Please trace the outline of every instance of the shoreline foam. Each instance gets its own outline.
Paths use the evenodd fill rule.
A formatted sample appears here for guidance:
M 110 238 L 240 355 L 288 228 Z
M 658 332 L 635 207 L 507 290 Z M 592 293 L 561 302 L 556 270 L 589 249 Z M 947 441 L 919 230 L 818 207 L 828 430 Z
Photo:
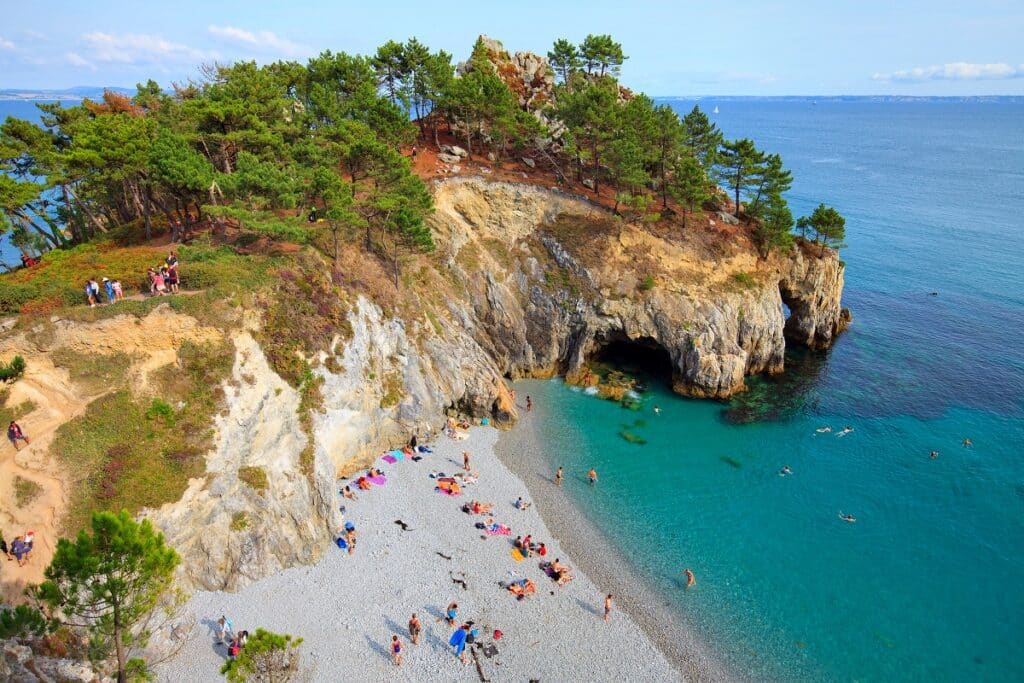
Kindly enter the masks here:
M 537 428 L 537 413 L 522 412 L 516 427 L 500 436 L 494 451 L 509 470 L 523 482 L 548 529 L 555 529 L 555 535 L 562 547 L 585 574 L 605 591 L 615 594 L 617 603 L 628 613 L 663 655 L 669 659 L 685 679 L 692 681 L 712 681 L 737 680 L 735 676 L 704 642 L 697 637 L 693 628 L 661 599 L 662 590 L 643 577 L 628 563 L 621 550 L 613 545 L 604 532 L 591 522 L 574 503 L 571 496 L 553 484 L 554 471 L 544 456 L 544 442 Z
M 481 680 L 472 659 L 463 667 L 446 646 L 452 629 L 438 619 L 451 600 L 460 603 L 459 620 L 475 619 L 484 643 L 492 643 L 489 627 L 503 630 L 496 657 L 478 656 L 484 673 L 492 681 L 680 680 L 680 673 L 617 602 L 609 624 L 601 619 L 604 588 L 594 584 L 547 528 L 536 506 L 522 512 L 512 506 L 516 497 L 529 495 L 525 486 L 494 453 L 499 433 L 491 428 L 473 428 L 464 442 L 443 437 L 421 462 L 376 463 L 388 476 L 388 484 L 359 494 L 359 501 L 339 500 L 360 534 L 354 556 L 330 546 L 316 564 L 288 569 L 235 592 L 197 592 L 176 619 L 185 635 L 179 652 L 156 669 L 158 680 L 217 681 L 226 648 L 215 644 L 216 620 L 225 613 L 237 629 L 254 630 L 258 627 L 303 637 L 303 667 L 309 680 Z M 574 569 L 575 580 L 560 589 L 541 572 L 536 557 L 516 563 L 511 556 L 511 538 L 529 533 L 549 546 L 551 559 L 559 556 Z M 430 471 L 458 472 L 463 450 L 471 452 L 473 469 L 480 472 L 480 483 L 465 487 L 463 496 L 452 498 L 434 492 Z M 462 513 L 460 507 L 473 498 L 494 504 L 494 520 L 512 526 L 512 536 L 483 537 L 473 524 L 486 518 Z M 538 594 L 520 602 L 497 584 L 512 572 L 535 580 Z M 409 644 L 405 624 L 413 611 L 419 613 L 424 632 L 418 647 Z M 393 633 L 400 636 L 404 647 L 402 667 L 392 664 L 387 648 Z M 465 573 L 467 589 L 454 585 L 450 571 Z M 404 520 L 412 531 L 403 532 L 395 520 Z

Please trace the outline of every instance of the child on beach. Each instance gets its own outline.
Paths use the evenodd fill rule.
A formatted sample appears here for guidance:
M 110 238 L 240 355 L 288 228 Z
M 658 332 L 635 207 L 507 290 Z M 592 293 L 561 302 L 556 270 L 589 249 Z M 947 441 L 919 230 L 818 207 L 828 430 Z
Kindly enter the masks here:
M 229 634 L 233 635 L 233 626 L 230 620 L 227 619 L 223 614 L 217 622 L 219 627 L 218 638 L 218 642 L 224 643 Z
M 402 662 L 401 651 L 402 647 L 397 634 L 392 636 L 391 651 L 392 658 L 396 665 L 400 666 Z
M 457 614 L 458 604 L 452 601 L 446 609 L 445 614 L 445 620 L 449 625 L 454 626 L 455 621 Z

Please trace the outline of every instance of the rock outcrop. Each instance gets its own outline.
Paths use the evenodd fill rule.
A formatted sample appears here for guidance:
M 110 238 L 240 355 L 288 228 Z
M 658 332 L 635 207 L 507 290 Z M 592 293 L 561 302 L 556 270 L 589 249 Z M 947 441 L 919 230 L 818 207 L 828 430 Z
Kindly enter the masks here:
M 661 238 L 642 228 L 618 221 L 581 199 L 538 188 L 466 179 L 438 184 L 435 193 L 438 209 L 435 224 L 440 250 L 450 256 L 447 264 L 467 286 L 474 317 L 466 323 L 478 343 L 489 351 L 500 373 L 514 377 L 545 376 L 575 370 L 612 341 L 629 341 L 666 351 L 671 358 L 675 391 L 690 396 L 724 398 L 743 390 L 747 374 L 782 372 L 786 339 L 814 348 L 827 348 L 845 324 L 840 305 L 844 269 L 833 252 L 817 253 L 806 248 L 762 262 L 749 250 L 705 260 L 698 256 L 698 246 Z M 783 302 L 791 309 L 788 320 L 784 317 Z

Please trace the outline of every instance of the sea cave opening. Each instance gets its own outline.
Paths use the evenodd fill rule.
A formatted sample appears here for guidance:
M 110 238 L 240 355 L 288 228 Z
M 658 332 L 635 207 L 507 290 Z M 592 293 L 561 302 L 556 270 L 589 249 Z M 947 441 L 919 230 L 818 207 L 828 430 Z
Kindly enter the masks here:
M 784 320 L 784 334 L 787 334 L 792 324 L 796 322 L 793 316 L 795 309 L 799 306 L 799 302 L 791 290 L 786 285 L 784 281 L 779 281 L 779 291 L 781 302 L 782 313 Z
M 669 352 L 653 338 L 645 337 L 631 339 L 623 335 L 617 335 L 599 342 L 596 348 L 589 358 L 591 364 L 601 366 L 620 371 L 644 381 L 660 382 L 671 388 L 674 366 Z

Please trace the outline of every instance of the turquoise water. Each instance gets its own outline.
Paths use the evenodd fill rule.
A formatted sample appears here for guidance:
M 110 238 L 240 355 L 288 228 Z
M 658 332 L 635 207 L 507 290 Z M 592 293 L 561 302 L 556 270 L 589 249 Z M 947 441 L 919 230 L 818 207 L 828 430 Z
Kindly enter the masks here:
M 575 391 L 558 382 L 524 382 L 518 393 L 533 395 L 552 466 L 566 467 L 568 490 L 596 524 L 617 541 L 635 566 L 674 602 L 741 674 L 754 678 L 805 680 L 1023 680 L 1021 637 L 1024 630 L 1024 287 L 1024 106 L 1004 104 L 759 103 L 721 102 L 717 121 L 728 137 L 748 136 L 782 156 L 796 175 L 791 201 L 798 216 L 825 200 L 849 217 L 845 303 L 853 309 L 855 324 L 828 354 L 793 353 L 784 379 L 756 386 L 764 419 L 736 424 L 745 412 L 717 402 L 681 399 L 654 382 L 638 413 Z M 679 572 L 688 565 L 697 574 L 697 589 L 683 592 Z M 855 428 L 845 438 L 814 431 L 823 425 Z M 591 465 L 599 471 L 600 485 L 591 490 L 583 475 Z M 632 445 L 618 436 L 624 427 L 648 441 Z M 839 520 L 839 511 L 857 516 L 855 525 Z M 777 475 L 788 464 L 793 475 Z

